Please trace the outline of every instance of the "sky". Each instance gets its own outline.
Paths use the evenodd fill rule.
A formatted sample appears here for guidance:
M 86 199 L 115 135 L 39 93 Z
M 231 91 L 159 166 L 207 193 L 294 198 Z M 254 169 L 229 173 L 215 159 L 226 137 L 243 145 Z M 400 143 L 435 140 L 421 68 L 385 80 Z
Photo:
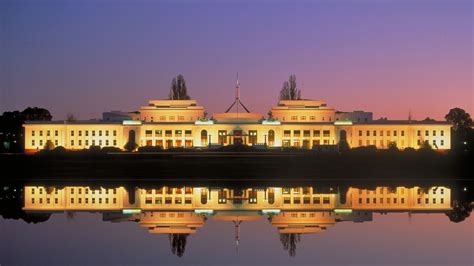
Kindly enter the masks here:
M 266 114 L 277 102 L 282 83 L 295 73 L 303 98 L 327 100 L 328 105 L 343 111 L 359 110 L 372 111 L 375 118 L 407 119 L 410 111 L 414 119 L 434 118 L 441 119 L 452 107 L 460 107 L 473 114 L 473 61 L 474 57 L 473 30 L 473 0 L 335 0 L 289 1 L 279 0 L 135 1 L 81 0 L 43 1 L 2 0 L 0 6 L 0 112 L 23 109 L 31 105 L 49 109 L 55 120 L 64 119 L 70 113 L 81 119 L 99 118 L 102 112 L 112 110 L 135 111 L 149 100 L 167 98 L 172 78 L 179 74 L 184 74 L 190 95 L 211 114 L 225 111 L 233 101 L 236 76 L 238 71 L 241 88 L 241 100 L 251 111 Z
M 110 223 L 102 221 L 102 214 L 79 213 L 70 221 L 64 213 L 53 214 L 47 222 L 36 224 L 28 224 L 20 220 L 5 220 L 0 218 L 0 262 L 7 264 L 65 265 L 72 264 L 128 265 L 132 264 L 153 265 L 349 265 L 472 265 L 474 259 L 472 255 L 474 234 L 474 220 L 472 216 L 460 223 L 452 223 L 445 214 L 412 214 L 410 219 L 406 213 L 373 214 L 373 220 L 361 223 L 341 222 L 327 228 L 325 232 L 313 234 L 302 234 L 294 258 L 290 258 L 287 251 L 283 250 L 277 230 L 264 218 L 257 221 L 244 221 L 241 225 L 239 250 L 236 254 L 234 235 L 234 224 L 230 221 L 207 220 L 204 226 L 188 237 L 184 255 L 181 259 L 171 254 L 168 235 L 150 234 L 146 229 L 133 222 Z

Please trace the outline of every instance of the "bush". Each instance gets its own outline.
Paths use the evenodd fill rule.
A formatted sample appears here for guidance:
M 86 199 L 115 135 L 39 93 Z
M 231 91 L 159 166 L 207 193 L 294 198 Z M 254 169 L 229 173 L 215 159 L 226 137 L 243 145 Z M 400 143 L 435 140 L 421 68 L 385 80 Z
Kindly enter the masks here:
M 90 146 L 88 151 L 91 152 L 99 152 L 101 151 L 101 147 L 100 146 L 92 145 L 94 146 Z
M 163 151 L 163 148 L 160 146 L 143 146 L 138 148 L 138 152 L 159 152 Z
M 225 152 L 253 152 L 262 151 L 254 147 L 246 145 L 240 144 L 236 145 L 230 145 L 221 147 L 216 151 Z
M 377 152 L 377 149 L 375 145 L 371 145 L 367 146 L 358 147 L 351 149 L 351 152 L 357 154 L 373 154 Z
M 115 147 L 103 147 L 101 150 L 101 151 L 106 153 L 113 152 L 119 152 L 123 151 L 119 148 Z

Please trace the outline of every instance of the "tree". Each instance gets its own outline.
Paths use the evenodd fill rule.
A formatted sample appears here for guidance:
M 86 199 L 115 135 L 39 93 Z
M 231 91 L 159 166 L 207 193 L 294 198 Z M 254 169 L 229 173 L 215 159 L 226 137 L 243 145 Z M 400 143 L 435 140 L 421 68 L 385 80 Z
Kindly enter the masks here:
M 422 121 L 434 121 L 436 120 L 429 117 L 427 117 Z
M 189 100 L 190 96 L 188 95 L 187 90 L 186 84 L 184 78 L 180 73 L 176 78 L 173 78 L 171 85 L 169 96 L 170 101 L 171 100 Z
M 430 145 L 428 141 L 425 141 L 421 143 L 420 146 L 420 150 L 432 150 L 432 146 Z
M 45 144 L 44 149 L 50 151 L 54 149 L 55 149 L 55 145 L 54 144 L 51 140 L 47 140 Z
M 33 107 L 34 108 L 29 107 L 24 110 L 21 113 L 23 117 L 23 121 L 51 121 L 52 117 L 52 116 L 48 110 L 43 108 Z
M 170 234 L 168 235 L 169 239 L 172 253 L 178 256 L 178 257 L 182 257 L 184 254 L 187 241 L 187 238 L 189 234 Z
M 35 107 L 29 107 L 21 111 L 4 112 L 0 117 L 0 143 L 3 145 L 0 145 L 0 151 L 17 152 L 22 151 L 22 125 L 27 121 L 49 121 L 53 118 L 50 113 L 47 109 Z
M 294 75 L 290 75 L 289 80 L 284 82 L 282 88 L 280 92 L 280 100 L 300 100 L 301 98 L 301 92 L 298 88 L 297 90 L 296 80 L 296 76 L 293 74 Z
M 468 154 L 474 150 L 474 131 L 471 127 L 473 124 L 472 118 L 471 118 L 469 113 L 466 113 L 464 109 L 458 108 L 452 108 L 449 112 L 444 118 L 453 125 L 452 130 L 452 150 L 457 151 L 467 152 Z
M 456 131 L 469 128 L 471 127 L 473 122 L 471 118 L 469 113 L 466 113 L 464 109 L 458 108 L 454 108 L 450 110 L 448 114 L 446 114 L 445 119 L 449 122 L 453 124 L 453 130 Z
M 135 142 L 134 140 L 130 140 L 125 144 L 124 149 L 130 152 L 135 150 L 138 146 Z
M 397 146 L 396 142 L 390 142 L 388 146 L 388 150 L 391 151 L 399 151 Z
M 292 233 L 288 233 L 286 234 L 280 234 L 280 240 L 283 246 L 284 251 L 285 250 L 288 250 L 289 254 L 291 257 L 295 257 L 296 253 L 296 246 L 299 241 L 300 243 L 301 238 L 300 234 Z

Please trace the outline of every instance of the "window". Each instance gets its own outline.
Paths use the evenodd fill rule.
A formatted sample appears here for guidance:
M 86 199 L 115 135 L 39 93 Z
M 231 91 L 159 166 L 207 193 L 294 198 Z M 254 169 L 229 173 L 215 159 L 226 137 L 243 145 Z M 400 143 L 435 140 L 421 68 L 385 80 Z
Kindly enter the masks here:
M 106 130 L 105 132 L 105 136 L 109 136 L 109 130 Z
M 291 135 L 291 131 L 289 130 L 284 130 L 284 135 L 283 133 L 284 137 L 290 137 Z
M 169 116 L 169 120 L 172 121 L 176 120 L 175 119 L 175 116 Z
M 305 121 L 306 120 L 306 116 L 302 116 L 301 115 L 300 120 Z
M 320 137 L 320 130 L 314 130 L 313 133 L 314 137 Z
M 330 137 L 330 131 L 328 130 L 323 130 L 323 137 Z
M 323 204 L 329 204 L 330 202 L 330 197 L 326 197 L 328 196 L 324 197 L 323 198 Z
M 185 135 L 186 137 L 190 137 L 192 135 L 192 131 L 190 130 L 185 130 Z
M 433 136 L 436 136 L 436 130 L 433 130 Z
M 82 144 L 82 140 L 78 140 L 78 145 L 81 146 Z
M 92 136 L 95 136 L 95 130 L 92 130 Z
M 181 121 L 185 120 L 184 119 L 184 116 L 178 116 L 178 120 Z
M 113 140 L 113 146 L 117 146 L 117 140 Z
M 152 137 L 152 130 L 146 130 L 145 133 L 146 137 Z
M 74 146 L 74 140 L 71 140 L 71 146 Z
M 226 144 L 227 142 L 227 132 L 224 130 L 219 130 L 218 133 L 218 143 L 222 145 Z
M 377 134 L 375 129 L 373 132 L 373 136 L 376 136 Z
M 46 135 L 49 136 L 50 136 L 50 130 L 47 130 L 47 131 Z
M 315 120 L 315 116 L 310 116 L 310 120 Z
M 303 133 L 303 137 L 310 137 L 310 130 L 304 130 Z
M 182 137 L 182 130 L 175 130 L 175 137 Z
M 35 140 L 32 140 L 31 143 L 32 146 L 36 145 L 35 144 Z
M 362 132 L 363 131 L 359 130 L 359 136 L 362 136 Z
M 166 119 L 166 117 L 164 116 L 160 116 L 160 118 L 158 118 L 162 121 L 165 121 Z
M 71 136 L 74 136 L 74 131 L 69 132 L 71 133 Z
M 85 132 L 85 136 L 89 136 L 89 133 L 88 135 L 89 131 L 87 129 Z
M 294 121 L 298 120 L 297 119 L 297 116 L 291 116 L 291 120 Z
M 397 136 L 397 131 L 395 131 L 397 130 L 393 131 L 393 136 Z
M 391 131 L 387 131 L 387 136 L 390 137 L 390 135 Z
M 381 129 L 380 133 L 380 136 L 383 136 L 383 131 Z
M 440 133 L 441 136 L 444 136 L 444 130 L 441 130 Z
M 166 130 L 165 133 L 165 137 L 172 137 L 172 130 Z
M 155 137 L 162 137 L 162 130 L 155 130 Z
M 34 129 L 31 133 L 31 136 L 35 136 L 35 132 Z
M 366 132 L 366 136 L 370 136 L 370 131 L 368 129 Z
M 404 130 L 401 131 L 401 136 L 404 136 Z
M 117 131 L 115 130 L 113 130 L 113 136 L 117 136 Z
M 82 136 L 82 131 L 80 129 L 78 132 L 78 136 Z
M 296 137 L 300 137 L 300 130 L 294 130 L 293 132 L 293 136 Z
M 99 130 L 99 136 L 102 136 L 102 130 Z
M 249 133 L 249 143 L 253 144 L 252 145 L 257 143 L 257 131 L 255 130 L 250 130 Z
M 417 132 L 417 136 L 421 136 L 421 130 L 418 130 Z
M 427 130 L 425 130 L 425 136 L 429 136 L 429 131 Z

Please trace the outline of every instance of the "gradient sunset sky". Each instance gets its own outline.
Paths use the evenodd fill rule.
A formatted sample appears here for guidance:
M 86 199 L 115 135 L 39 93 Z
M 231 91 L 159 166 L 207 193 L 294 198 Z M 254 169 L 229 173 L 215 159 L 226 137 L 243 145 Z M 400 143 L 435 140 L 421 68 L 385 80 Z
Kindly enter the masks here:
M 206 107 L 208 113 L 223 112 L 233 101 L 236 73 L 239 72 L 242 100 L 251 111 L 266 114 L 272 105 L 276 104 L 282 83 L 295 73 L 304 98 L 325 99 L 329 105 L 343 111 L 358 110 L 374 111 L 374 118 L 407 119 L 410 109 L 415 120 L 430 117 L 442 120 L 451 107 L 460 107 L 473 114 L 473 92 L 473 1 L 379 0 L 247 1 L 243 0 L 203 1 L 81 1 L 77 0 L 53 1 L 0 1 L 0 112 L 37 106 L 49 109 L 55 120 L 64 119 L 69 112 L 81 119 L 99 118 L 103 111 L 115 110 L 134 111 L 151 99 L 167 98 L 172 77 L 181 73 L 185 77 L 191 97 Z

